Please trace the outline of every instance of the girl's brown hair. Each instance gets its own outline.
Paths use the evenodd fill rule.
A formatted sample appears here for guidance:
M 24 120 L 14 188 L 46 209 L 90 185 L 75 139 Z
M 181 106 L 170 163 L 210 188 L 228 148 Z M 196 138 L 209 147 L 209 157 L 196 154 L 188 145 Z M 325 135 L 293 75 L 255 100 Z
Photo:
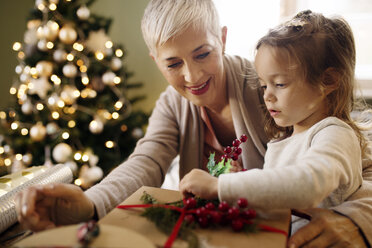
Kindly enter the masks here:
M 285 56 L 293 64 L 297 65 L 295 68 L 296 72 L 310 84 L 321 89 L 333 84 L 334 90 L 326 96 L 328 108 L 328 115 L 337 117 L 344 121 L 354 129 L 359 139 L 363 153 L 363 155 L 366 148 L 366 141 L 357 123 L 352 120 L 350 114 L 354 107 L 355 61 L 356 57 L 354 37 L 351 29 L 347 22 L 341 17 L 328 18 L 320 14 L 307 10 L 299 13 L 289 21 L 282 24 L 271 30 L 263 37 L 259 41 L 256 47 L 256 51 L 263 45 L 268 45 L 277 48 L 281 56 Z M 266 117 L 265 130 L 270 138 L 277 138 L 290 135 L 293 132 L 292 127 L 283 128 L 276 125 L 272 118 L 266 110 Z

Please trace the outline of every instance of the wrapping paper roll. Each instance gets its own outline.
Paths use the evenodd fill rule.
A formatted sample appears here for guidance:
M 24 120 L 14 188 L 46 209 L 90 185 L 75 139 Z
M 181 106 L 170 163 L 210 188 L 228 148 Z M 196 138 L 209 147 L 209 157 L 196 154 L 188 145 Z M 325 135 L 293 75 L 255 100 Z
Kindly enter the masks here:
M 0 234 L 13 224 L 17 222 L 17 216 L 14 199 L 17 193 L 32 185 L 36 185 L 41 184 L 43 185 L 56 182 L 63 183 L 68 183 L 72 182 L 73 176 L 71 169 L 67 166 L 63 164 L 58 164 L 37 175 L 33 178 L 24 182 L 18 186 L 14 188 L 8 192 L 0 196 Z

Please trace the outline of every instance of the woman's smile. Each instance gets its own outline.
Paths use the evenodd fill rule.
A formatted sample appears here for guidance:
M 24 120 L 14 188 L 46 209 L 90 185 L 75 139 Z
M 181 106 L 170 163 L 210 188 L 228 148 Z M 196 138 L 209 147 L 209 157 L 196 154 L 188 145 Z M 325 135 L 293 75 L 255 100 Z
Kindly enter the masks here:
M 210 79 L 208 79 L 208 81 L 200 85 L 193 87 L 187 87 L 186 85 L 186 87 L 192 94 L 197 95 L 201 95 L 208 91 L 210 83 Z

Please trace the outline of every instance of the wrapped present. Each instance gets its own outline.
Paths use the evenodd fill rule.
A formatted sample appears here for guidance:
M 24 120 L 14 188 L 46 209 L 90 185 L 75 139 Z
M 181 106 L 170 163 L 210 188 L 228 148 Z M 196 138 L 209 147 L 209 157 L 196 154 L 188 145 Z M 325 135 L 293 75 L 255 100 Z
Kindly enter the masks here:
M 200 247 L 280 247 L 286 247 L 287 237 L 282 234 L 288 232 L 290 223 L 290 210 L 272 210 L 265 212 L 261 212 L 257 218 L 258 223 L 267 227 L 271 227 L 276 230 L 283 230 L 283 233 L 264 231 L 260 231 L 252 233 L 236 232 L 229 227 L 223 228 L 199 228 L 193 231 L 197 234 L 198 242 Z M 128 228 L 140 234 L 144 235 L 157 247 L 163 247 L 169 239 L 168 235 L 159 230 L 155 224 L 142 216 L 145 208 L 142 207 L 125 210 L 116 208 L 98 222 L 99 224 L 116 226 L 121 227 Z M 124 206 L 142 204 L 141 198 L 145 192 L 157 199 L 159 202 L 166 203 L 178 201 L 183 198 L 179 191 L 167 190 L 143 186 L 121 204 Z M 176 239 L 170 247 L 177 248 L 189 247 L 188 243 L 180 239 Z
M 50 168 L 43 166 L 39 166 L 31 167 L 26 169 L 0 178 L 0 233 L 2 232 L 12 225 L 17 222 L 17 216 L 14 199 L 17 193 L 32 185 L 54 183 L 52 182 L 69 183 L 73 180 L 73 175 L 71 169 L 67 166 L 63 164 L 59 164 Z

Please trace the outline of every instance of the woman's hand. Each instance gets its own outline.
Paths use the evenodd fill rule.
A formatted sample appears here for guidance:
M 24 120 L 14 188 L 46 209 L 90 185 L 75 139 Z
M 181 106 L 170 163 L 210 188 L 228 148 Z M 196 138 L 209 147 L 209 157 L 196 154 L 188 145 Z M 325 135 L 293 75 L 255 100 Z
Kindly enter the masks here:
M 28 187 L 28 188 L 18 194 L 15 199 L 17 213 L 19 222 L 25 227 L 33 231 L 39 231 L 61 225 L 73 224 L 89 220 L 94 217 L 94 204 L 88 199 L 80 188 L 74 185 L 66 184 L 51 184 L 47 185 L 40 185 Z
M 288 248 L 301 247 L 315 247 L 319 248 L 324 247 L 337 247 L 341 248 L 345 247 L 362 248 L 367 247 L 362 237 L 358 227 L 348 218 L 336 213 L 331 210 L 318 208 L 314 208 L 300 211 L 303 212 L 310 216 L 311 216 L 311 221 L 305 226 L 300 229 L 288 240 Z
M 194 169 L 184 176 L 180 183 L 179 187 L 182 194 L 186 197 L 190 195 L 194 195 L 200 197 L 204 199 L 214 199 L 218 198 L 218 178 L 214 177 L 207 172 L 199 169 Z

